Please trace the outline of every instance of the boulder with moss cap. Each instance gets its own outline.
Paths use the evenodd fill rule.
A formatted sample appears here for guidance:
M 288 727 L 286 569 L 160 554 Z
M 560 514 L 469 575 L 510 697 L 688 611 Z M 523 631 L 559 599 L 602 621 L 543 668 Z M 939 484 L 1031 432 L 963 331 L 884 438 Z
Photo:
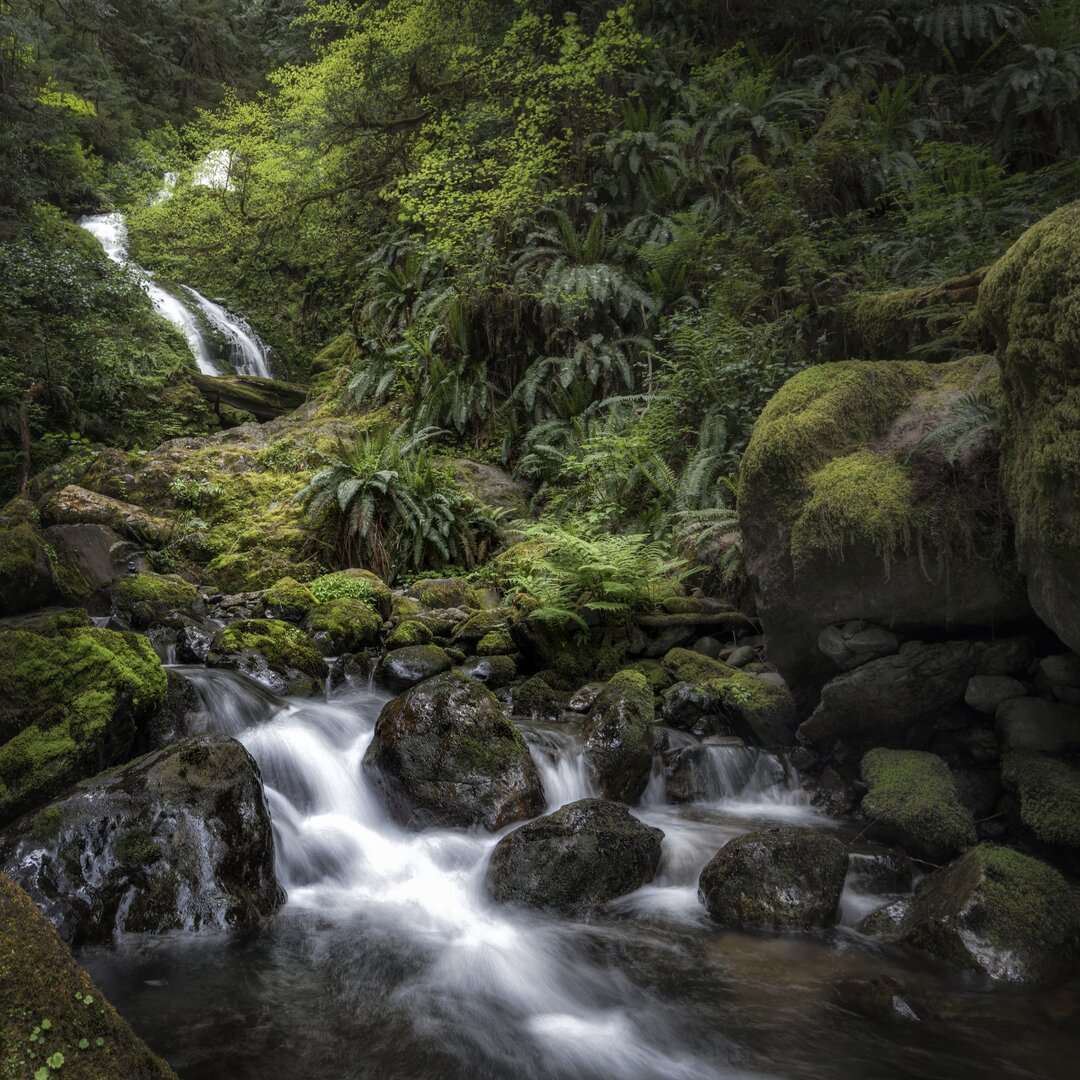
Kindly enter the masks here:
M 644 676 L 637 672 L 623 671 L 613 676 L 592 707 L 585 722 L 585 761 L 596 785 L 605 798 L 631 803 L 645 790 L 651 768 L 655 719 L 653 694 Z
M 202 604 L 196 586 L 175 575 L 162 575 L 147 572 L 122 579 L 111 588 L 112 611 L 122 620 L 135 629 L 142 630 L 157 626 L 182 626 L 191 622 L 195 615 L 201 613 Z
M 1030 751 L 1011 751 L 1002 757 L 1002 778 L 1006 788 L 1018 800 L 1020 820 L 1029 837 L 1034 839 L 1038 845 L 1067 850 L 1074 858 L 1080 851 L 1080 764 L 1070 760 Z
M 234 668 L 279 694 L 310 695 L 322 692 L 328 672 L 327 664 L 305 632 L 291 623 L 271 619 L 250 619 L 239 621 L 218 631 L 213 638 L 207 660 L 208 666 Z
M 377 644 L 383 619 L 364 601 L 346 596 L 315 605 L 308 613 L 303 623 L 303 628 L 311 637 L 313 643 L 326 657 L 354 652 Z
M 256 612 L 259 617 L 277 619 L 297 623 L 302 622 L 305 616 L 320 602 L 310 588 L 291 577 L 285 577 L 280 579 L 261 595 Z

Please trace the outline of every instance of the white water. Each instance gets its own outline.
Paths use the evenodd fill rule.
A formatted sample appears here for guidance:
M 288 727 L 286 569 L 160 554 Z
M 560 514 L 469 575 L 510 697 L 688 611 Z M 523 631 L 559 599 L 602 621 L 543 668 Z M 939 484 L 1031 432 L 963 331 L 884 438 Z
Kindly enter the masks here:
M 187 286 L 183 286 L 194 302 L 190 304 L 158 285 L 150 273 L 131 260 L 128 250 L 126 221 L 121 213 L 84 216 L 78 224 L 97 239 L 110 259 L 134 273 L 158 312 L 182 332 L 202 374 L 220 375 L 230 368 L 240 374 L 270 377 L 269 350 L 247 322 Z M 224 345 L 224 355 L 219 361 L 213 338 L 208 331 L 219 333 Z M 168 185 L 159 197 L 167 197 Z

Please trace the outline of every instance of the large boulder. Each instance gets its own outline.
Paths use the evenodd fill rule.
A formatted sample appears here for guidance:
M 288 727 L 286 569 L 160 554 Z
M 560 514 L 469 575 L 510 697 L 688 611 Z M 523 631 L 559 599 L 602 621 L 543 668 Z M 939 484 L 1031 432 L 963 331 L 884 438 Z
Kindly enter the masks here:
M 329 670 L 325 661 L 305 632 L 292 624 L 272 619 L 239 620 L 217 632 L 212 641 L 207 659 L 208 666 L 235 668 L 280 695 L 309 695 L 322 693 Z
M 515 902 L 566 913 L 588 911 L 651 882 L 660 860 L 663 831 L 640 823 L 623 805 L 593 798 L 566 805 L 553 813 L 523 825 L 502 839 L 492 853 L 487 879 L 489 892 L 498 903 Z
M 343 597 L 315 605 L 308 613 L 303 625 L 317 648 L 326 656 L 352 653 L 377 643 L 382 623 L 382 617 L 366 602 L 351 597 Z
M 60 490 L 47 504 L 43 512 L 43 518 L 49 525 L 70 525 L 93 524 L 109 527 L 127 539 L 145 543 L 162 544 L 169 538 L 173 526 L 169 519 L 150 514 L 143 507 L 74 485 L 68 485 Z
M 996 711 L 995 728 L 999 743 L 1003 750 L 1029 750 L 1048 753 L 1070 752 L 1080 749 L 1080 707 L 1037 698 L 1019 697 L 1002 702 Z
M 944 761 L 932 753 L 878 748 L 869 752 L 862 759 L 860 769 L 867 791 L 862 801 L 862 812 L 869 822 L 868 833 L 884 843 L 897 845 L 916 857 L 940 864 L 976 843 L 976 832 L 972 813 L 961 804 L 953 777 Z
M 867 619 L 904 637 L 934 636 L 957 627 L 995 631 L 1030 617 L 1023 584 L 1012 557 L 1006 517 L 998 504 L 997 451 L 989 429 L 955 455 L 942 435 L 969 393 L 996 395 L 997 369 L 987 356 L 942 364 L 846 361 L 815 366 L 794 377 L 771 399 L 758 420 L 742 463 L 739 510 L 747 567 L 757 591 L 757 606 L 769 643 L 769 656 L 804 704 L 810 704 L 822 682 L 837 671 L 836 664 L 817 648 L 818 636 L 830 626 Z
M 727 843 L 704 868 L 699 879 L 699 897 L 713 920 L 725 926 L 766 930 L 807 930 L 835 925 L 848 862 L 845 846 L 828 834 L 805 827 L 776 827 L 744 835 Z
M 1026 983 L 1048 980 L 1068 970 L 1075 961 L 1080 940 L 1080 921 L 1070 887 L 1057 871 L 1039 861 L 1004 847 L 983 843 L 925 879 L 887 936 L 999 981 Z
M 167 625 L 180 627 L 189 624 L 196 613 L 201 613 L 201 602 L 195 586 L 174 575 L 165 576 L 154 573 L 142 573 L 121 579 L 111 591 L 113 611 L 122 620 L 135 629 L 145 630 L 155 626 Z
M 908 730 L 917 725 L 934 723 L 947 711 L 962 704 L 972 675 L 1011 675 L 1024 671 L 1031 661 L 1032 645 L 1025 637 L 985 642 L 957 641 L 937 643 L 907 642 L 896 655 L 878 658 L 832 679 L 822 688 L 820 701 L 811 716 L 797 729 L 800 742 L 826 744 L 839 739 L 856 746 L 903 745 Z
M 108 940 L 114 932 L 157 933 L 172 930 L 255 930 L 285 899 L 275 877 L 273 833 L 257 766 L 240 742 L 218 733 L 189 738 L 81 782 L 58 800 L 8 826 L 0 836 L 0 853 L 5 871 L 27 891 L 66 940 L 75 945 Z
M 647 785 L 652 763 L 652 750 L 655 721 L 653 694 L 644 676 L 636 672 L 623 671 L 617 674 L 609 681 L 588 715 L 585 725 L 586 738 L 585 751 L 586 764 L 597 788 L 607 798 L 630 803 L 641 794 Z
M 453 661 L 446 651 L 436 644 L 406 646 L 394 649 L 384 654 L 379 663 L 376 674 L 378 681 L 392 692 L 398 693 L 426 680 L 449 670 L 453 665 Z
M 319 602 L 309 588 L 292 577 L 285 577 L 280 579 L 262 594 L 257 605 L 257 614 L 261 617 L 300 623 Z
M 56 1076 L 78 1080 L 100 1080 L 103 1076 L 130 1080 L 176 1080 L 175 1072 L 140 1040 L 75 959 L 28 895 L 0 872 L 0 1045 L 8 1077 Z M 26 1065 L 21 1071 L 13 1063 L 52 1060 L 55 1067 Z
M 165 704 L 167 688 L 166 674 L 147 640 L 143 636 L 81 626 L 67 628 L 55 621 L 42 627 L 46 632 L 0 630 L 0 825 L 50 798 L 69 785 L 129 757 L 138 733 Z
M 389 702 L 382 711 L 363 763 L 375 781 L 393 818 L 409 827 L 441 826 L 462 827 L 481 825 L 491 832 L 544 811 L 545 799 L 539 776 L 521 735 L 490 691 L 469 677 L 448 671 L 421 683 Z
M 1004 396 L 1002 446 L 1004 486 L 1016 533 L 1016 550 L 1033 609 L 1070 649 L 1080 652 L 1080 370 L 1076 367 L 1080 333 L 1080 201 L 1057 210 L 1028 230 L 989 271 L 980 291 L 979 313 L 996 338 Z

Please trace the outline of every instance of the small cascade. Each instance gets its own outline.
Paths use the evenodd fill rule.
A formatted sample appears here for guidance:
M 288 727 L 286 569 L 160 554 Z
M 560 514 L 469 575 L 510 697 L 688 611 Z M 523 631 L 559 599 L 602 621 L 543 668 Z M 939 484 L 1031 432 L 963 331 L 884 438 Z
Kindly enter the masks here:
M 229 312 L 222 306 L 213 302 L 186 284 L 183 289 L 192 297 L 211 328 L 223 337 L 228 363 L 238 374 L 270 378 L 269 351 L 246 320 Z
M 190 666 L 177 669 L 194 686 L 202 707 L 189 723 L 190 733 L 195 734 L 210 731 L 235 736 L 264 724 L 286 708 L 286 703 L 259 684 L 232 671 Z
M 589 775 L 580 740 L 572 732 L 538 727 L 524 730 L 524 735 L 532 757 L 540 775 L 547 801 L 547 811 L 551 812 L 569 803 L 595 796 L 596 792 Z

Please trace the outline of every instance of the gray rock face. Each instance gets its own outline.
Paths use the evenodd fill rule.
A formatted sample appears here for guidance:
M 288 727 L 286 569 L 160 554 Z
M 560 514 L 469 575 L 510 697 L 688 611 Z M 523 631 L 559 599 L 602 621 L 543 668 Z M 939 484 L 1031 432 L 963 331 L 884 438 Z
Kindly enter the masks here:
M 850 670 L 873 659 L 896 653 L 899 648 L 899 638 L 890 631 L 862 620 L 853 620 L 846 623 L 830 625 L 823 630 L 818 638 L 818 649 L 838 666 L 845 670 Z
M 700 874 L 698 895 L 712 919 L 726 926 L 767 930 L 807 930 L 834 926 L 849 860 L 844 846 L 834 838 L 813 829 L 798 827 L 776 827 L 740 836 L 722 847 Z
M 975 675 L 1008 675 L 1024 671 L 1031 660 L 1031 644 L 1025 637 L 989 642 L 958 641 L 935 644 L 908 641 L 896 655 L 873 660 L 831 680 L 824 686 L 818 707 L 799 729 L 799 741 L 817 743 L 840 739 L 861 746 L 901 744 L 908 729 L 914 725 L 935 722 L 943 712 L 961 703 L 970 678 Z
M 651 881 L 659 864 L 663 831 L 642 824 L 623 805 L 590 798 L 563 807 L 559 810 L 520 827 L 501 840 L 492 853 L 487 879 L 489 892 L 499 903 L 516 902 L 566 913 L 578 913 L 594 909 Z
M 384 655 L 377 670 L 377 680 L 393 692 L 402 692 L 425 680 L 450 670 L 454 663 L 444 649 L 434 645 L 408 646 L 390 651 Z
M 976 711 L 988 715 L 994 715 L 1001 703 L 1008 700 L 1025 696 L 1027 692 L 1025 685 L 1017 679 L 1008 676 L 990 675 L 977 675 L 969 679 L 964 695 L 964 703 Z
M 76 785 L 66 796 L 16 821 L 0 835 L 0 853 L 7 873 L 31 895 L 65 939 L 74 945 L 108 940 L 114 932 L 156 933 L 174 930 L 232 929 L 244 932 L 258 927 L 285 899 L 275 877 L 272 829 L 257 766 L 241 744 L 224 735 L 205 734 L 183 740 Z
M 1002 703 L 997 710 L 995 726 L 999 744 L 1003 750 L 1032 750 L 1051 754 L 1080 749 L 1080 708 L 1036 698 L 1016 698 Z
M 370 772 L 392 816 L 405 826 L 483 827 L 494 832 L 510 823 L 542 813 L 546 801 L 538 774 L 521 735 L 489 690 L 474 680 L 451 671 L 426 680 L 388 703 L 381 714 L 362 766 Z

